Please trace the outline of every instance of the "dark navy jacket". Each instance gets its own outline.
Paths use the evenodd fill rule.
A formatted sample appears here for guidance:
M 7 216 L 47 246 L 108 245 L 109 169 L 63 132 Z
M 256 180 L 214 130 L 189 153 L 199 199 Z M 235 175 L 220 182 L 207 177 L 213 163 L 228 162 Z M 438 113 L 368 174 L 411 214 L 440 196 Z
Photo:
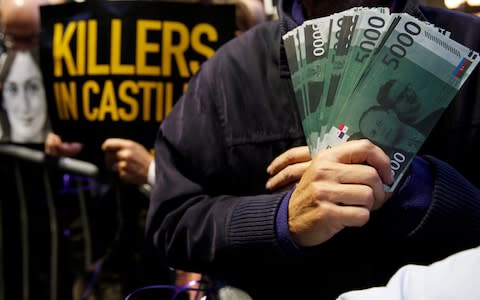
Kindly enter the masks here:
M 298 114 L 281 36 L 296 26 L 290 15 L 292 1 L 286 0 L 279 3 L 280 19 L 262 24 L 224 45 L 191 80 L 188 90 L 161 125 L 156 142 L 156 184 L 153 190 L 147 223 L 147 239 L 156 245 L 159 254 L 173 267 L 203 273 L 244 289 L 256 299 L 332 299 L 342 291 L 384 283 L 399 266 L 409 262 L 427 263 L 459 250 L 480 244 L 480 175 L 480 101 L 478 69 L 471 77 L 446 112 L 421 151 L 428 161 L 432 172 L 433 190 L 431 204 L 427 211 L 399 210 L 384 208 L 373 214 L 370 223 L 362 228 L 346 229 L 329 241 L 317 247 L 293 252 L 283 248 L 277 237 L 275 219 L 280 204 L 286 192 L 271 194 L 264 188 L 268 177 L 265 169 L 275 157 L 289 148 L 306 144 Z M 449 30 L 454 40 L 480 51 L 480 18 L 439 9 L 420 7 L 417 1 L 397 1 L 397 8 Z M 419 221 L 412 226 L 403 226 L 410 217 Z

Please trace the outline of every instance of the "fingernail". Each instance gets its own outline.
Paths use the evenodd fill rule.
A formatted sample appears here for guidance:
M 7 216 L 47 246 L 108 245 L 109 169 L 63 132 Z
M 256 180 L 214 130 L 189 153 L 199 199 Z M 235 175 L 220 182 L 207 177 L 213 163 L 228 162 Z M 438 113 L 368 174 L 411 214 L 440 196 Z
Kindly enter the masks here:
M 271 184 L 270 180 L 268 180 L 265 185 L 266 189 L 269 190 L 270 190 L 271 186 Z

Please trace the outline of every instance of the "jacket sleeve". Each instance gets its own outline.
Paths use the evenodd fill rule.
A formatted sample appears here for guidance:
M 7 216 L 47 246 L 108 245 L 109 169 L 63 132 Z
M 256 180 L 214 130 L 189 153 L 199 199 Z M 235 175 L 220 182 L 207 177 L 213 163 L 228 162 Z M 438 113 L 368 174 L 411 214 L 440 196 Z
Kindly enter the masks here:
M 447 249 L 451 248 L 454 252 L 475 246 L 480 244 L 480 190 L 457 171 L 450 165 L 432 156 L 425 156 L 430 163 L 434 181 L 432 195 L 432 202 L 429 208 L 419 224 L 409 235 L 413 239 L 418 239 L 430 242 L 435 240 Z
M 404 203 L 411 201 L 411 205 L 391 205 L 387 203 L 372 219 L 368 226 L 388 239 L 401 244 L 405 263 L 414 261 L 423 264 L 435 261 L 462 250 L 480 245 L 480 190 L 450 165 L 443 161 L 431 156 L 423 156 L 427 162 L 430 170 L 432 187 L 429 206 L 425 209 L 418 209 L 412 199 L 412 195 L 398 193 L 393 201 L 400 201 Z
M 208 61 L 189 83 L 189 89 L 160 127 L 156 141 L 155 157 L 156 165 L 156 181 L 153 189 L 147 222 L 147 238 L 154 243 L 160 255 L 175 268 L 226 275 L 229 271 L 274 265 L 276 261 L 294 259 L 285 253 L 277 240 L 275 218 L 284 193 L 274 194 L 253 193 L 249 196 L 232 193 L 237 177 L 230 177 L 234 171 L 230 166 L 226 154 L 225 135 L 222 106 L 211 99 L 226 99 L 220 70 L 224 66 L 216 64 L 214 69 Z M 411 214 L 419 211 L 385 210 L 373 218 L 369 228 L 379 228 L 389 237 L 397 240 L 406 238 L 415 249 L 422 249 L 425 253 L 415 253 L 414 259 L 423 256 L 430 261 L 480 243 L 480 222 L 480 191 L 449 165 L 432 157 L 427 157 L 431 170 L 433 182 L 432 201 L 425 214 L 423 210 L 418 218 L 419 222 L 409 228 L 399 227 L 396 221 L 402 218 L 411 218 Z
M 155 144 L 156 179 L 152 194 L 147 220 L 147 239 L 154 244 L 160 255 L 173 267 L 186 270 L 213 273 L 224 273 L 230 270 L 246 267 L 244 259 L 242 266 L 232 266 L 240 262 L 238 256 L 248 257 L 248 265 L 253 266 L 268 263 L 264 257 L 269 257 L 273 263 L 282 254 L 276 240 L 275 231 L 275 214 L 284 194 L 264 194 L 247 196 L 243 193 L 233 194 L 234 186 L 240 184 L 231 173 L 235 172 L 230 166 L 227 158 L 221 107 L 211 99 L 225 99 L 220 71 L 222 64 L 211 65 L 208 60 L 190 82 L 188 90 L 174 107 L 168 118 L 161 124 Z M 267 255 L 259 255 L 263 251 Z

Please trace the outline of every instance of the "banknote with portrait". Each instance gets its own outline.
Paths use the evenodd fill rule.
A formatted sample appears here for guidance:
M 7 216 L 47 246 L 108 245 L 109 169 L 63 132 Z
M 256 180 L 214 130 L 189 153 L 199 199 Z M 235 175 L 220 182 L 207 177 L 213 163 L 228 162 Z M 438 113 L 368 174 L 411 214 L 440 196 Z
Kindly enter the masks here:
M 394 191 L 412 160 L 449 104 L 477 65 L 480 58 L 478 53 L 451 39 L 448 31 L 441 29 L 407 14 L 392 14 L 385 10 L 357 10 L 352 14 L 351 10 L 346 14 L 321 18 L 324 24 L 330 17 L 328 52 L 328 59 L 321 62 L 325 72 L 323 79 L 323 89 L 308 89 L 309 77 L 322 78 L 322 75 L 303 71 L 301 83 L 303 87 L 306 105 L 312 97 L 319 97 L 319 107 L 310 114 L 316 120 L 309 122 L 310 127 L 304 127 L 305 135 L 310 138 L 312 132 L 316 132 L 316 139 L 307 139 L 312 155 L 321 149 L 334 147 L 351 139 L 367 138 L 382 148 L 390 158 L 392 171 L 395 180 L 393 184 L 385 187 L 387 191 Z M 307 71 L 311 65 L 320 64 L 315 59 L 303 60 L 301 53 L 308 53 L 314 50 L 309 42 L 303 43 L 300 37 L 297 60 Z M 306 37 L 305 24 L 299 31 Z M 327 90 L 336 89 L 332 95 L 324 91 L 327 86 Z M 315 24 L 315 19 L 306 24 Z M 331 35 L 335 35 L 338 39 L 331 39 Z M 337 29 L 331 23 L 336 21 Z M 342 24 L 349 27 L 341 29 Z M 298 109 L 306 109 L 300 105 Z

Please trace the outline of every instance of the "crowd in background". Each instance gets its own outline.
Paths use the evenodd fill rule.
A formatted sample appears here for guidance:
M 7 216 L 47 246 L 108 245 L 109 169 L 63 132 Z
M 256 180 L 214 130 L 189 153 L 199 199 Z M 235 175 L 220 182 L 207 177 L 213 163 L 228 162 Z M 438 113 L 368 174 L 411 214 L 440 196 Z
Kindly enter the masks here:
M 159 262 L 144 244 L 144 226 L 153 169 L 153 156 L 144 146 L 132 140 L 111 137 L 100 146 L 105 154 L 105 164 L 114 171 L 102 179 L 97 191 L 89 193 L 88 206 L 91 237 L 86 237 L 81 227 L 79 208 L 75 195 L 63 194 L 57 199 L 58 221 L 62 230 L 62 252 L 61 265 L 62 285 L 60 293 L 61 298 L 71 295 L 72 299 L 124 299 L 128 293 L 144 286 L 156 284 L 169 284 L 182 286 L 192 280 L 199 280 L 202 275 L 172 269 Z M 42 150 L 45 146 L 45 154 L 54 157 L 71 157 L 82 159 L 83 144 L 73 141 L 65 142 L 52 129 L 48 117 L 47 102 L 40 67 L 38 40 L 41 28 L 40 24 L 39 5 L 58 5 L 69 1 L 52 1 L 30 0 L 22 2 L 3 0 L 0 7 L 1 27 L 0 81 L 2 94 L 0 141 L 26 146 Z M 226 1 L 201 1 L 206 3 L 235 4 L 236 12 L 237 35 L 268 18 L 260 0 L 230 0 Z M 89 265 L 85 265 L 85 249 L 84 244 L 86 239 L 92 240 L 92 259 Z M 53 185 L 59 189 L 63 188 L 65 174 L 61 173 L 52 177 Z M 46 298 L 49 292 L 44 279 L 39 292 Z M 48 276 L 48 270 L 42 270 L 32 276 Z M 40 231 L 39 238 L 46 238 L 45 232 Z M 179 0 L 186 3 L 198 1 Z M 38 278 L 31 278 L 36 282 L 40 282 Z M 36 283 L 32 289 L 39 289 Z
M 71 296 L 73 300 L 87 299 L 112 300 L 123 299 L 132 291 L 147 285 L 160 284 L 184 285 L 191 279 L 198 280 L 203 275 L 169 268 L 154 253 L 144 241 L 145 222 L 149 201 L 151 186 L 155 184 L 154 175 L 154 158 L 148 150 L 134 141 L 112 137 L 104 142 L 101 147 L 105 154 L 105 160 L 111 172 L 102 183 L 103 188 L 92 194 L 89 208 L 91 212 L 92 238 L 94 242 L 92 264 L 87 266 L 83 264 L 85 252 L 78 244 L 84 242 L 85 237 L 78 229 L 78 209 L 72 199 L 62 202 L 58 216 L 59 222 L 68 233 L 63 237 L 65 245 L 63 249 L 68 253 L 62 259 L 69 267 L 62 271 L 68 280 L 62 279 L 70 285 L 59 294 Z M 39 28 L 38 4 L 55 5 L 64 1 L 25 1 L 28 5 L 18 6 L 11 0 L 2 0 L 0 14 L 2 29 L 2 41 L 0 59 L 0 85 L 2 96 L 0 112 L 4 117 L 0 119 L 0 141 L 21 144 L 43 150 L 48 156 L 81 157 L 82 144 L 74 141 L 65 142 L 50 126 L 47 111 L 47 101 L 43 87 L 37 48 Z M 235 3 L 236 9 L 237 35 L 273 17 L 266 15 L 261 0 L 213 0 L 212 3 Z M 54 180 L 63 181 L 65 174 L 59 174 Z M 40 273 L 38 277 L 47 276 Z M 44 278 L 37 281 L 44 282 Z

